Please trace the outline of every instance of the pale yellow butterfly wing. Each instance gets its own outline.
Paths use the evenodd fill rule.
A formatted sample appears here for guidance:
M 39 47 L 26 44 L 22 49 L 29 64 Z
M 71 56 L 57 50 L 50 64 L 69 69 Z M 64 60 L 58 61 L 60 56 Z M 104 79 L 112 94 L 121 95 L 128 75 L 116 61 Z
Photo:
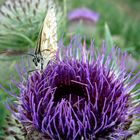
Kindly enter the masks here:
M 48 62 L 53 59 L 54 60 L 58 46 L 57 48 L 57 24 L 56 7 L 56 3 L 54 1 L 56 0 L 48 0 L 47 3 L 48 8 L 47 11 L 46 16 L 43 23 L 39 36 L 39 37 L 36 48 L 35 53 L 34 64 L 35 62 L 36 67 L 43 69 L 47 66 Z
M 40 47 L 40 52 L 44 60 L 44 63 L 49 63 L 46 61 L 48 61 L 52 58 L 53 58 L 57 50 L 57 23 L 56 10 L 56 6 L 53 0 L 49 0 L 48 3 L 48 8 L 46 16 L 44 20 L 44 21 L 41 34 Z

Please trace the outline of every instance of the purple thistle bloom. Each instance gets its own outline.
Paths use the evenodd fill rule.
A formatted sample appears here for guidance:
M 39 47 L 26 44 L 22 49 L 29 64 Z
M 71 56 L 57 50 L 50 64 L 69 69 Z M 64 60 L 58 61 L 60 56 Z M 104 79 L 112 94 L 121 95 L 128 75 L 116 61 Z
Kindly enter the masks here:
M 82 19 L 88 20 L 94 23 L 96 23 L 99 19 L 99 14 L 87 8 L 78 8 L 68 13 L 68 19 L 71 21 Z
M 34 130 L 40 134 L 41 134 L 42 139 L 65 139 L 69 140 L 88 139 L 120 139 L 124 139 L 129 137 L 137 131 L 131 127 L 133 121 L 140 117 L 140 103 L 136 98 L 139 94 L 140 89 L 135 91 L 132 91 L 140 81 L 139 73 L 132 77 L 133 70 L 129 74 L 126 70 L 125 63 L 126 54 L 121 54 L 119 49 L 113 48 L 108 56 L 106 53 L 106 48 L 103 43 L 101 50 L 96 50 L 92 41 L 89 49 L 86 49 L 86 43 L 82 44 L 80 38 L 76 37 L 70 41 L 70 44 L 66 47 L 64 47 L 63 42 L 59 43 L 59 49 L 56 55 L 56 61 L 50 61 L 50 62 L 42 73 L 38 71 L 33 72 L 26 81 L 21 71 L 20 73 L 21 81 L 19 84 L 15 84 L 21 93 L 17 98 L 18 103 L 14 105 L 13 113 L 25 128 L 29 135 Z M 121 58 L 121 60 L 116 58 L 116 57 Z
M 68 30 L 71 35 L 74 35 L 72 34 L 77 32 L 79 33 L 87 36 L 88 37 L 93 36 L 93 35 L 96 31 L 96 23 L 98 22 L 99 18 L 99 13 L 97 13 L 87 8 L 83 7 L 84 8 L 78 8 L 73 10 L 69 12 L 67 16 L 69 23 Z

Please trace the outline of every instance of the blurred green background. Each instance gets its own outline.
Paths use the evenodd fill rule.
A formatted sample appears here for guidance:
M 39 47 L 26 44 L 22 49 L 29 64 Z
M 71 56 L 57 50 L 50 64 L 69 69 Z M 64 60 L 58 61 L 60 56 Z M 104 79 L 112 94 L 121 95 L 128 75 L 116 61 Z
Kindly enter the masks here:
M 138 65 L 137 69 L 138 71 L 140 67 L 139 62 L 140 64 L 140 8 L 140 0 L 85 0 L 65 0 L 67 4 L 64 4 L 62 0 L 59 0 L 59 1 L 63 8 L 66 13 L 66 11 L 68 12 L 75 8 L 86 7 L 91 9 L 96 12 L 97 12 L 101 15 L 100 16 L 99 20 L 96 25 L 96 32 L 90 33 L 86 30 L 86 26 L 82 26 L 82 27 L 77 29 L 74 33 L 69 33 L 69 23 L 65 17 L 64 22 L 65 22 L 64 29 L 60 28 L 60 32 L 65 33 L 66 37 L 69 37 L 69 34 L 72 34 L 79 33 L 83 35 L 86 35 L 89 40 L 92 36 L 95 41 L 95 44 L 97 47 L 101 45 L 101 41 L 105 38 L 105 23 L 107 23 L 111 33 L 113 41 L 116 46 L 120 47 L 122 51 L 126 51 L 133 56 L 130 59 L 129 63 L 133 63 L 129 65 L 139 64 Z M 17 77 L 14 67 L 15 64 L 20 61 L 22 52 L 18 52 L 20 50 L 20 46 L 17 46 L 16 50 L 17 54 L 11 53 L 10 55 L 6 53 L 1 53 L 4 49 L 0 48 L 0 84 L 8 89 L 10 81 L 10 76 Z M 5 109 L 6 97 L 8 96 L 1 88 L 0 90 L 0 136 L 2 133 L 2 128 L 5 124 L 5 120 L 4 118 L 7 113 L 8 115 L 8 111 Z M 39 31 L 38 27 L 37 31 L 31 32 L 31 38 L 34 38 L 34 45 Z M 27 44 L 23 42 L 25 41 L 23 40 L 22 39 L 23 43 L 20 42 L 22 46 L 22 51 L 27 49 Z M 10 52 L 11 50 L 15 51 L 15 47 L 11 48 Z M 5 0 L 0 0 L 1 5 L 4 1 Z M 139 139 L 139 136 L 137 136 L 137 139 Z M 25 29 L 28 30 L 28 27 Z

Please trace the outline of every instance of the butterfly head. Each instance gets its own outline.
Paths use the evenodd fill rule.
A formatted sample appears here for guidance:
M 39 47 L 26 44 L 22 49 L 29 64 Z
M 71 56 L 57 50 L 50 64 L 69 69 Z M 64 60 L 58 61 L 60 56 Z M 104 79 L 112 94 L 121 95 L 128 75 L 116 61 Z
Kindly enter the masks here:
M 32 60 L 34 63 L 36 67 L 41 63 L 43 62 L 43 58 L 41 56 L 35 55 L 34 56 Z

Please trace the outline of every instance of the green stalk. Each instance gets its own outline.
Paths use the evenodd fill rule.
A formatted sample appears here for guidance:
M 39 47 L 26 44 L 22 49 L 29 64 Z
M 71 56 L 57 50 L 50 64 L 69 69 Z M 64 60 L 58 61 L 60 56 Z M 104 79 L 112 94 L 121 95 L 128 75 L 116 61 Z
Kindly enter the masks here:
M 64 15 L 66 19 L 67 16 L 67 4 L 66 0 L 63 1 L 64 9 Z

